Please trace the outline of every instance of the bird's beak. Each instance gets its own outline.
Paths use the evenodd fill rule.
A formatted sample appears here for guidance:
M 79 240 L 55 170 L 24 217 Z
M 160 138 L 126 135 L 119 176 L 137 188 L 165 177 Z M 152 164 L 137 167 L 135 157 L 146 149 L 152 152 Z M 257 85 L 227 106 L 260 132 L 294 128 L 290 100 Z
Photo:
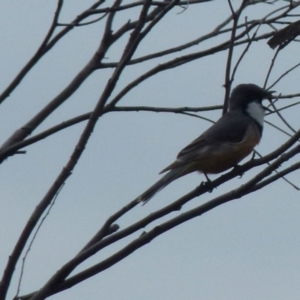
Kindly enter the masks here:
M 263 98 L 270 100 L 275 97 L 273 96 L 275 95 L 271 95 L 277 91 L 272 90 L 270 91 L 266 90 L 266 96 Z

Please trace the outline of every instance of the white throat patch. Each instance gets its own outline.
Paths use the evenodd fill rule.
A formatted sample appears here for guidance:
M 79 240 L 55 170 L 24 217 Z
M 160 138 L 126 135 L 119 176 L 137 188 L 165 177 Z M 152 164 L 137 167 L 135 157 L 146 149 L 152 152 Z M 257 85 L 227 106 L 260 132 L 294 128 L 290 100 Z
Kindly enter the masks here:
M 263 107 L 260 103 L 256 102 L 252 102 L 248 104 L 248 106 L 246 110 L 250 117 L 254 119 L 256 121 L 263 127 L 263 126 L 265 111 Z

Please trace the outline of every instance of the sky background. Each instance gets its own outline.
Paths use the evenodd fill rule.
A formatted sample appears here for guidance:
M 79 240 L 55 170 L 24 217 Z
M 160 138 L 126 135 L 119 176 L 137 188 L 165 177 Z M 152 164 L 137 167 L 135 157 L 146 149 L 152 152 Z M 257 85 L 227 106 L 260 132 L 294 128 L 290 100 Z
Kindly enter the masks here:
M 81 299 L 131 300 L 196 299 L 232 300 L 237 299 L 299 299 L 300 295 L 300 250 L 299 220 L 300 208 L 300 194 L 282 179 L 262 190 L 221 206 L 162 235 L 106 271 L 62 293 L 51 297 L 56 300 Z M 20 294 L 26 294 L 39 288 L 66 262 L 74 256 L 97 231 L 107 218 L 141 193 L 159 178 L 158 173 L 173 161 L 180 150 L 210 126 L 209 122 L 196 118 L 170 113 L 130 112 L 112 112 L 100 119 L 84 153 L 39 232 L 27 259 Z M 82 123 L 65 130 L 27 148 L 27 155 L 16 155 L 2 163 L 0 198 L 1 223 L 0 230 L 0 269 L 3 269 L 18 237 L 32 212 L 67 161 L 86 123 Z M 1 144 L 18 128 L 24 124 L 61 91 L 87 62 L 98 46 L 103 31 L 104 21 L 75 29 L 42 59 L 0 107 Z M 124 97 L 119 104 L 169 107 L 221 105 L 224 98 L 224 83 L 227 52 L 222 52 L 161 73 L 139 85 Z M 6 87 L 35 52 L 49 28 L 56 6 L 56 1 L 14 1 L 3 0 L 0 4 L 0 39 L 1 91 Z M 184 12 L 182 8 L 174 8 L 150 34 L 136 52 L 135 57 L 166 49 L 197 38 L 208 32 L 231 14 L 227 1 L 213 1 L 196 6 L 190 5 Z M 95 73 L 80 87 L 78 91 L 40 126 L 35 133 L 40 132 L 65 120 L 92 110 L 113 70 L 107 69 Z M 145 206 L 140 206 L 116 223 L 123 228 L 180 197 L 198 185 L 204 178 L 198 174 L 191 174 L 173 183 L 157 195 Z M 254 83 L 262 86 L 274 53 L 263 40 L 253 44 L 239 68 L 233 85 L 244 83 Z M 298 62 L 299 43 L 293 43 L 283 50 L 270 77 L 270 84 L 286 70 Z M 257 173 L 256 169 L 219 187 L 211 193 L 192 200 L 179 214 L 238 186 Z M 256 149 L 263 155 L 269 153 L 289 138 L 266 124 L 261 144 Z M 126 69 L 119 81 L 113 96 L 132 80 L 164 60 L 158 59 L 139 66 L 132 66 Z M 76 1 L 65 1 L 60 21 L 67 23 L 94 2 L 86 0 Z M 299 72 L 297 69 L 273 88 L 284 95 L 299 92 Z M 118 242 L 82 264 L 74 274 L 110 255 L 142 233 L 138 232 L 128 239 Z M 260 4 L 248 8 L 242 18 L 258 18 L 275 9 L 275 5 Z M 118 14 L 114 25 L 115 29 L 128 20 L 137 18 L 138 8 Z M 107 61 L 118 60 L 128 35 L 108 51 Z M 297 130 L 300 126 L 299 111 L 298 107 L 282 113 Z M 185 54 L 206 49 L 213 45 L 208 41 L 189 49 Z M 20 268 L 19 263 L 8 299 L 15 295 Z M 216 121 L 221 115 L 220 111 L 199 114 Z M 287 176 L 294 183 L 300 185 L 299 171 Z M 266 119 L 282 127 L 277 117 L 271 116 Z M 170 218 L 165 218 L 144 229 L 147 231 Z M 234 62 L 244 48 L 235 50 Z M 282 100 L 284 106 L 297 100 Z M 213 43 L 228 39 L 228 34 Z M 238 7 L 240 1 L 233 1 L 234 6 Z M 263 31 L 269 32 L 273 29 L 264 27 Z M 180 57 L 181 52 L 170 57 Z M 112 2 L 102 5 L 109 6 Z

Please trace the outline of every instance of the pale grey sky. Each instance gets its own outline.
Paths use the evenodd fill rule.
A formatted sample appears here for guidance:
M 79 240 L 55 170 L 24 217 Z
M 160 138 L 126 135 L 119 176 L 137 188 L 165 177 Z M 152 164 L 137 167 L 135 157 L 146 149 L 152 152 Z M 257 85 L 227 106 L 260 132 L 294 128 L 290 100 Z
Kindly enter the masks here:
M 164 234 L 106 271 L 52 298 L 56 300 L 63 299 L 149 300 L 182 299 L 246 300 L 258 299 L 287 300 L 300 298 L 299 225 L 300 203 L 299 193 L 281 180 L 258 192 L 221 206 Z M 27 258 L 20 295 L 39 289 L 63 264 L 74 256 L 94 234 L 108 217 L 142 192 L 159 178 L 158 173 L 173 161 L 179 151 L 211 124 L 198 118 L 172 114 L 138 112 L 124 113 L 114 112 L 101 118 L 79 163 L 57 199 L 54 207 L 42 227 Z M 2 270 L 27 219 L 67 161 L 85 124 L 81 123 L 27 148 L 27 155 L 17 155 L 2 163 L 0 198 L 1 224 L 0 270 Z M 20 85 L 2 105 L 0 111 L 1 143 L 16 129 L 21 126 L 62 90 L 85 64 L 98 46 L 104 22 L 75 29 L 41 60 Z M 147 105 L 168 107 L 221 105 L 224 97 L 223 83 L 227 52 L 222 52 L 159 74 L 141 84 L 124 97 L 118 105 Z M 35 51 L 48 30 L 57 1 L 13 1 L 3 0 L 0 5 L 0 38 L 1 92 Z M 231 14 L 227 1 L 214 1 L 195 7 L 191 5 L 184 11 L 176 7 L 150 34 L 136 53 L 135 57 L 168 48 L 199 37 L 213 28 Z M 38 132 L 72 117 L 92 110 L 112 70 L 106 70 L 95 74 L 63 105 L 40 126 Z M 198 185 L 204 178 L 198 174 L 192 174 L 174 182 L 144 206 L 138 207 L 118 223 L 122 228 L 176 199 Z M 236 75 L 234 85 L 247 82 L 262 85 L 274 53 L 263 41 L 252 45 Z M 296 63 L 299 44 L 295 43 L 285 49 L 271 76 L 271 82 Z M 238 186 L 254 175 L 256 171 L 247 173 L 242 179 L 237 178 L 208 194 L 195 199 L 181 211 L 185 211 Z M 266 125 L 261 143 L 256 149 L 263 155 L 278 147 L 287 137 Z M 65 1 L 61 22 L 67 23 L 94 2 L 89 0 L 73 1 Z M 118 83 L 117 91 L 121 90 L 127 83 L 160 62 L 160 58 L 141 67 L 133 66 L 126 70 Z M 299 93 L 299 70 L 274 87 L 279 94 Z M 131 238 L 116 244 L 84 263 L 75 273 L 108 256 L 131 240 Z M 248 8 L 243 16 L 259 18 L 276 7 L 262 4 Z M 300 125 L 298 107 L 284 114 L 297 130 Z M 116 27 L 125 21 L 136 17 L 136 10 L 132 10 L 132 15 L 125 11 L 116 20 Z M 109 51 L 109 61 L 119 57 L 124 41 Z M 20 267 L 19 263 L 8 300 L 14 297 Z M 216 121 L 222 112 L 215 111 L 201 114 Z M 299 171 L 287 177 L 299 186 Z M 194 51 L 210 48 L 207 42 L 194 47 Z M 244 48 L 235 51 L 235 61 Z M 281 126 L 275 116 L 268 118 Z M 291 104 L 296 99 L 283 101 Z M 241 2 L 233 1 L 236 6 Z

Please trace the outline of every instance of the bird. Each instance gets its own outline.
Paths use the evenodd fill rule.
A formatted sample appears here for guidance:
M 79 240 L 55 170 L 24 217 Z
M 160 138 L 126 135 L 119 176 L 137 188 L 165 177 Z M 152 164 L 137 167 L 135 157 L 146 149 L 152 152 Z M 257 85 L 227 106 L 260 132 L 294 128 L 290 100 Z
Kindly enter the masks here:
M 183 176 L 193 172 L 199 172 L 204 174 L 208 180 L 207 174 L 218 174 L 238 165 L 239 162 L 249 155 L 260 141 L 262 136 L 265 111 L 267 108 L 262 105 L 263 98 L 271 100 L 273 91 L 269 91 L 254 84 L 250 83 L 248 84 L 239 84 L 231 92 L 228 103 L 228 111 L 216 122 L 198 137 L 179 152 L 175 161 L 161 171 L 159 174 L 167 172 L 165 175 L 143 193 L 135 199 L 138 202 L 146 203 L 158 192 L 164 188 L 173 181 Z

